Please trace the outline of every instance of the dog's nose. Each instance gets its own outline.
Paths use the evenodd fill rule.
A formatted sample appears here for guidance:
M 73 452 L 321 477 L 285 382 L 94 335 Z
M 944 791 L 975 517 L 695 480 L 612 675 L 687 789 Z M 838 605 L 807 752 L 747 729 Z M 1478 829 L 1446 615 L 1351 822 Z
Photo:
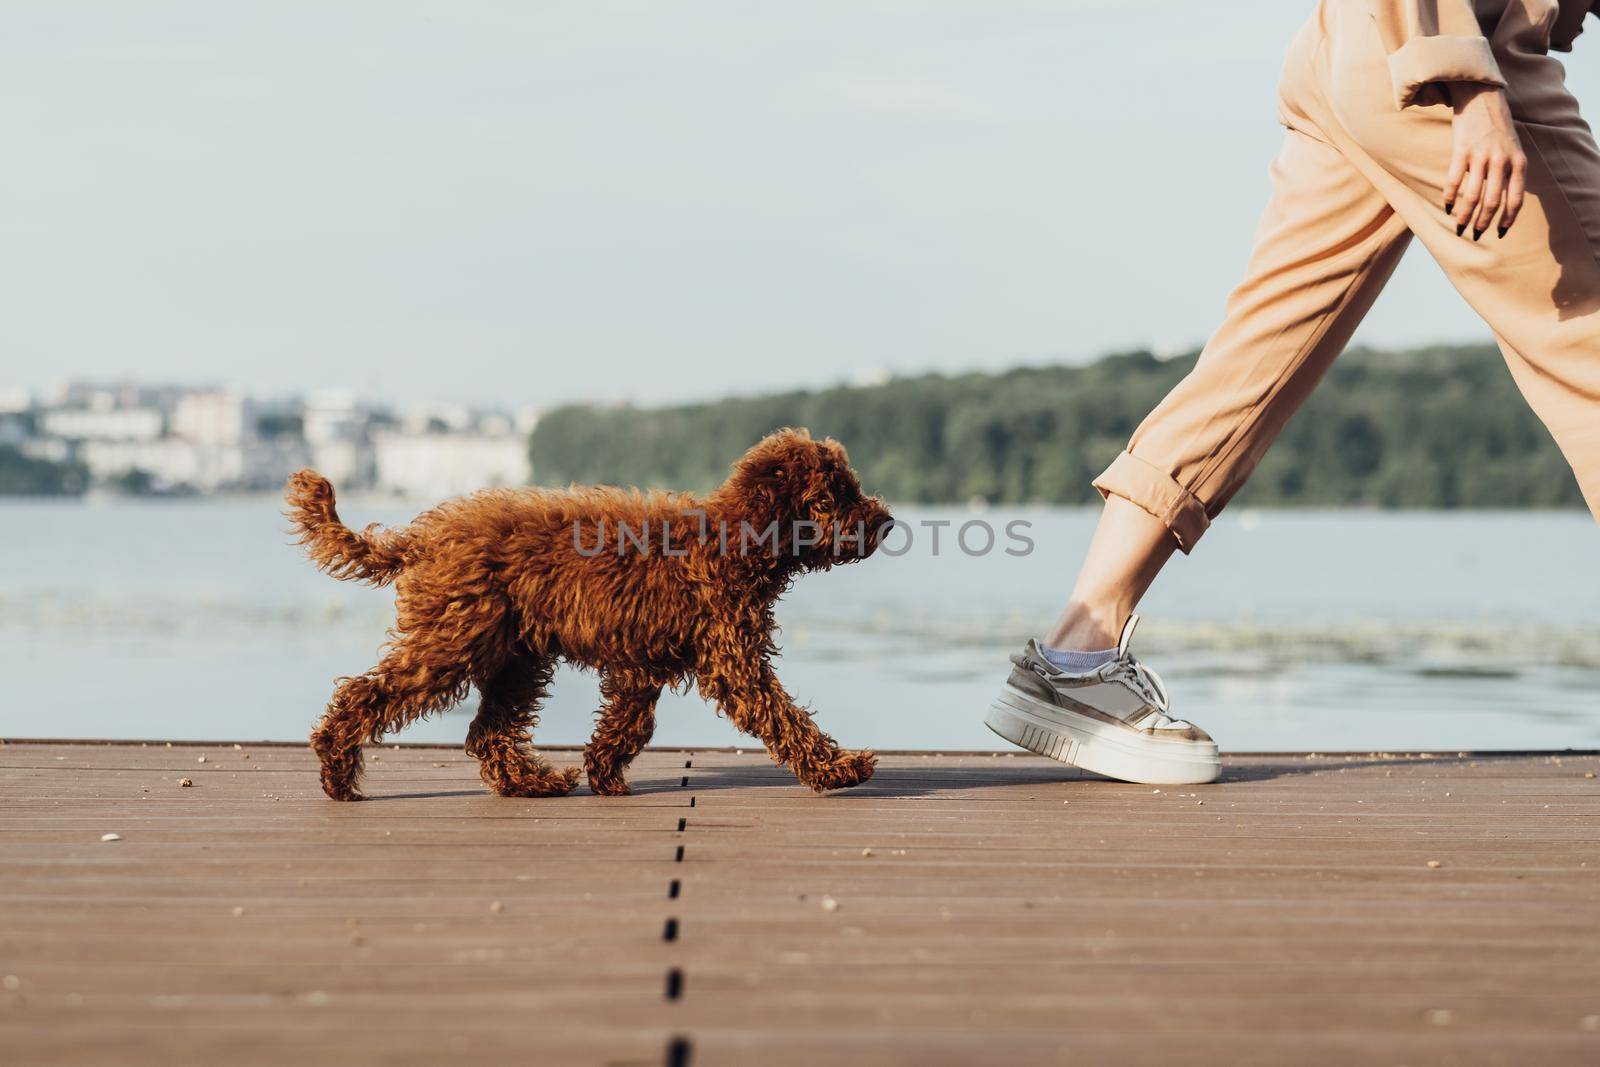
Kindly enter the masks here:
M 880 501 L 873 499 L 868 502 L 869 506 L 865 525 L 867 534 L 864 554 L 869 555 L 876 550 L 890 525 L 894 520 L 892 515 Z

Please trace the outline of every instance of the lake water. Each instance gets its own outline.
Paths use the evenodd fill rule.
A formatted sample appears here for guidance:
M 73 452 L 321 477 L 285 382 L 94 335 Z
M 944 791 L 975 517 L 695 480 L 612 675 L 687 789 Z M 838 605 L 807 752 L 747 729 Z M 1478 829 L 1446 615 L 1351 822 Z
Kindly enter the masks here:
M 1202 724 L 1229 750 L 1443 749 L 1600 747 L 1600 530 L 1582 513 L 1239 512 L 1221 518 L 1192 557 L 1175 559 L 1145 603 L 1136 649 L 1167 680 L 1177 714 Z M 274 500 L 0 504 L 0 671 L 0 737 L 303 740 L 326 701 L 334 678 L 370 667 L 390 619 L 390 594 L 322 577 L 290 546 Z M 802 578 L 780 608 L 785 686 L 846 746 L 938 750 L 1004 747 L 980 721 L 1005 672 L 1007 654 L 1054 618 L 1091 531 L 1095 512 L 1075 509 L 901 509 L 899 518 L 1031 522 L 1032 555 L 966 557 L 944 536 L 937 557 L 923 528 L 909 552 Z M 674 746 L 752 745 L 692 693 L 664 697 L 656 741 Z M 597 699 L 593 677 L 562 670 L 537 738 L 554 744 L 585 741 Z M 399 739 L 460 741 L 473 708 L 469 706 L 412 727 Z M 406 520 L 417 509 L 351 501 L 341 511 L 352 525 Z

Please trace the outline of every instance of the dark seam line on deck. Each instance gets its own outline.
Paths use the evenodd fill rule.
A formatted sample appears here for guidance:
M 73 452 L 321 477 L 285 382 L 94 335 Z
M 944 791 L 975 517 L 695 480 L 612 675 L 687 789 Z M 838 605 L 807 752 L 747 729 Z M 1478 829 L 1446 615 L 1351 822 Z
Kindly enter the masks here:
M 691 1040 L 687 1035 L 678 1034 L 669 1038 L 664 1054 L 665 1067 L 690 1067 L 693 1048 Z M 665 996 L 668 1001 L 681 1000 L 684 984 L 684 973 L 681 967 L 673 966 L 666 971 Z M 679 939 L 680 925 L 678 917 L 669 915 L 664 922 L 662 936 L 663 942 L 674 943 Z M 670 901 L 680 899 L 683 884 L 679 877 L 669 880 L 667 896 Z M 681 843 L 675 847 L 674 863 L 684 862 L 685 846 Z M 676 833 L 683 834 L 687 827 L 687 818 L 679 817 Z M 689 774 L 684 774 L 680 781 L 680 788 L 689 788 Z M 692 769 L 692 756 L 684 761 L 685 771 Z M 696 798 L 691 794 L 688 807 L 694 808 Z

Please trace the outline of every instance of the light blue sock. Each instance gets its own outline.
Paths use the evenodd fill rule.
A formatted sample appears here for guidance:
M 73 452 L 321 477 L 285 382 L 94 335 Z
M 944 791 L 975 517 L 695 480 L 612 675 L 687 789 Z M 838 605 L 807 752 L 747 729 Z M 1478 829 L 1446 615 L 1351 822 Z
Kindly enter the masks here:
M 1088 672 L 1117 659 L 1119 650 L 1117 648 L 1095 651 L 1061 650 L 1041 644 L 1039 648 L 1041 653 L 1050 664 L 1069 674 L 1080 674 Z

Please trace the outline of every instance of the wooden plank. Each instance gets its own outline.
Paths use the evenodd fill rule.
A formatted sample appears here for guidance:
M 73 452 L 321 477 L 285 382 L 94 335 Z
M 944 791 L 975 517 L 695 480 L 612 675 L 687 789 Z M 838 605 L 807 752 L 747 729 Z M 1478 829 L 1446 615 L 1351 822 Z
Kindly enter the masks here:
M 1600 1062 L 1600 780 L 1597 754 L 1338 754 L 1238 756 L 1215 785 L 1161 790 L 1110 782 L 1033 757 L 1004 754 L 888 754 L 863 788 L 818 798 L 758 752 L 648 752 L 634 765 L 630 798 L 492 798 L 459 751 L 413 745 L 370 752 L 369 802 L 342 806 L 322 798 L 310 754 L 294 745 L 0 744 L 0 1061 L 19 1064 L 572 1062 L 576 1063 L 1059 1062 Z

